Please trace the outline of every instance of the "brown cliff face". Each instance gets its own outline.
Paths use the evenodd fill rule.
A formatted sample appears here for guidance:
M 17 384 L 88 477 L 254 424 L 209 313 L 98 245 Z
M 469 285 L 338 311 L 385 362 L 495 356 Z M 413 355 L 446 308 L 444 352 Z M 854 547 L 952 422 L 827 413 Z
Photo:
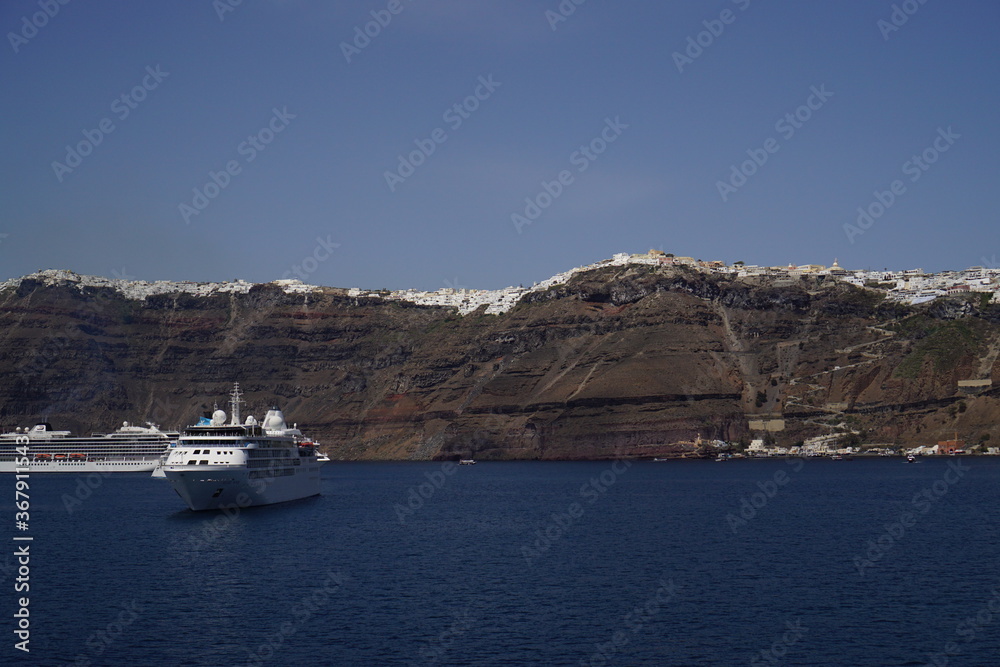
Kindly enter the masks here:
M 501 458 L 595 458 L 662 455 L 683 450 L 674 443 L 696 439 L 746 439 L 750 418 L 785 418 L 786 430 L 774 435 L 782 445 L 831 432 L 828 423 L 854 427 L 868 441 L 929 445 L 956 433 L 973 443 L 988 433 L 996 446 L 1000 404 L 992 390 L 973 396 L 958 392 L 958 380 L 993 377 L 1000 345 L 1000 308 L 971 299 L 943 300 L 916 309 L 884 303 L 880 294 L 827 280 L 743 281 L 680 268 L 610 267 L 578 275 L 567 284 L 531 294 L 504 316 L 458 315 L 447 309 L 347 296 L 337 288 L 307 295 L 285 293 L 275 285 L 256 285 L 249 293 L 196 297 L 176 293 L 132 301 L 109 289 L 81 288 L 71 283 L 49 287 L 28 279 L 0 295 L 0 427 L 27 426 L 43 419 L 78 433 L 109 429 L 124 420 L 181 427 L 225 399 L 234 380 L 246 391 L 244 413 L 259 416 L 274 403 L 336 458 L 362 459 Z

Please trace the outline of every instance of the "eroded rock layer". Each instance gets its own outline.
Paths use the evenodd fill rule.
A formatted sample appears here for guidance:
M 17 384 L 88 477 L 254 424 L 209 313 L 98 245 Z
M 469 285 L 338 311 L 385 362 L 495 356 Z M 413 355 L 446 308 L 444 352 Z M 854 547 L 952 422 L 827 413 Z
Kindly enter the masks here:
M 505 315 L 459 314 L 447 309 L 350 296 L 332 287 L 309 293 L 289 293 L 270 283 L 246 291 L 209 295 L 159 294 L 135 301 L 112 289 L 84 287 L 70 282 L 48 285 L 28 279 L 0 294 L 0 425 L 7 429 L 44 420 L 75 432 L 108 431 L 123 420 L 177 427 L 192 423 L 217 400 L 222 408 L 234 380 L 246 391 L 244 413 L 260 416 L 272 403 L 322 441 L 332 457 L 354 459 L 426 459 L 450 457 L 567 459 L 665 455 L 691 449 L 677 443 L 700 439 L 746 440 L 752 421 L 783 419 L 785 428 L 771 436 L 783 445 L 842 429 L 870 442 L 916 445 L 958 436 L 969 441 L 1000 444 L 1000 405 L 992 386 L 959 388 L 959 380 L 993 380 L 1000 343 L 1000 308 L 974 295 L 913 307 L 884 303 L 883 294 L 820 278 L 787 280 L 739 279 L 674 267 L 614 266 L 579 274 L 566 284 L 530 294 Z

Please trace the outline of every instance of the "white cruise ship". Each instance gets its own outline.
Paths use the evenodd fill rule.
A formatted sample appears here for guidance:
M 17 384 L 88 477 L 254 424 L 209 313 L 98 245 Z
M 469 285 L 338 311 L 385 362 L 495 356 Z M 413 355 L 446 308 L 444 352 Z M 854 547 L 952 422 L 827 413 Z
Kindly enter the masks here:
M 192 510 L 230 509 L 279 503 L 317 495 L 320 491 L 321 465 L 314 445 L 303 437 L 297 427 L 288 428 L 281 410 L 272 408 L 260 424 L 252 415 L 240 424 L 240 391 L 237 383 L 231 395 L 231 419 L 227 425 L 224 410 L 216 410 L 211 419 L 185 429 L 176 446 L 170 449 L 166 460 L 161 467 L 163 475 Z
M 0 473 L 15 473 L 15 460 L 24 460 L 15 449 L 27 446 L 28 472 L 88 473 L 93 472 L 147 472 L 153 470 L 163 454 L 178 439 L 179 433 L 160 431 L 153 423 L 145 427 L 134 426 L 125 421 L 123 426 L 111 433 L 105 434 L 96 433 L 89 437 L 75 437 L 68 431 L 57 431 L 48 423 L 40 423 L 31 428 L 18 428 L 12 432 L 0 434 Z

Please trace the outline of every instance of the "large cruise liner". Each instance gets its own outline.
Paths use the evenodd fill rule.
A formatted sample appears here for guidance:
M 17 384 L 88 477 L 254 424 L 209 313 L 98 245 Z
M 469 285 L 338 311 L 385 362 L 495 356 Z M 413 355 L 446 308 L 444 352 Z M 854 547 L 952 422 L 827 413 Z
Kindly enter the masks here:
M 145 427 L 134 426 L 125 421 L 122 427 L 109 434 L 94 434 L 89 437 L 75 437 L 68 431 L 57 431 L 48 423 L 40 423 L 31 428 L 18 428 L 12 432 L 0 434 L 0 473 L 15 473 L 15 461 L 25 459 L 15 450 L 27 446 L 28 473 L 43 472 L 86 473 L 93 472 L 144 472 L 153 470 L 163 454 L 178 439 L 179 433 L 160 431 L 153 423 Z
M 232 509 L 286 502 L 319 494 L 321 465 L 314 444 L 304 439 L 298 427 L 288 428 L 281 410 L 274 408 L 270 409 L 261 424 L 251 415 L 241 425 L 239 405 L 241 401 L 238 382 L 231 395 L 231 419 L 227 425 L 224 410 L 215 410 L 211 419 L 186 428 L 162 466 L 162 473 L 192 510 Z

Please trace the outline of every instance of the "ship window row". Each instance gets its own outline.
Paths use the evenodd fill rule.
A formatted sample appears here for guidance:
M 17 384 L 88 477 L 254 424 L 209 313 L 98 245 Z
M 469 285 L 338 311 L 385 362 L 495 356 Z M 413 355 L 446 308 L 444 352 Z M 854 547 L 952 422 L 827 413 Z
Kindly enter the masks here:
M 76 457 L 72 457 L 59 453 L 54 455 L 46 453 L 35 453 L 29 453 L 29 457 L 34 461 L 45 461 L 54 460 L 60 462 L 74 462 L 81 463 L 86 461 L 99 462 L 108 461 L 116 459 L 143 461 L 160 459 L 161 452 L 154 452 L 144 455 L 141 453 L 133 453 L 128 455 L 122 454 L 115 456 L 104 453 L 99 455 L 93 453 Z M 23 457 L 0 454 L 0 462 L 18 461 Z
M 251 479 L 272 478 L 284 476 L 290 476 L 294 474 L 294 469 L 290 468 L 279 468 L 281 469 L 265 470 L 253 470 L 248 473 L 248 478 Z
M 47 443 L 43 444 L 28 444 L 29 451 L 44 451 L 61 452 L 59 451 L 71 452 L 82 449 L 88 451 L 164 451 L 167 446 L 163 443 L 151 443 L 132 446 L 120 444 L 98 445 L 85 444 L 87 445 L 62 443 L 50 444 Z M 0 454 L 15 453 L 15 448 L 0 448 Z
M 248 450 L 249 457 L 252 459 L 277 458 L 291 458 L 291 450 L 286 448 L 280 449 L 252 449 Z
M 102 459 L 90 459 L 89 461 L 77 460 L 62 460 L 54 461 L 46 460 L 40 461 L 34 460 L 28 463 L 30 464 L 45 463 L 56 463 L 61 465 L 82 464 L 88 462 L 99 462 L 103 465 L 111 466 L 118 465 L 136 465 L 141 464 L 145 465 L 154 460 L 152 459 L 141 459 L 121 461 L 106 461 Z
M 193 440 L 183 439 L 179 441 L 179 446 L 188 446 L 186 447 L 198 446 L 198 447 L 211 445 L 224 446 L 246 446 L 247 443 L 243 442 L 235 442 L 231 439 L 222 440 L 204 439 L 199 438 Z
M 288 465 L 294 463 L 291 461 L 280 461 L 276 459 L 260 459 L 256 460 L 251 460 L 246 462 L 246 466 L 251 469 L 272 467 L 278 465 Z
M 200 436 L 194 437 L 189 436 L 179 439 L 179 446 L 194 447 L 209 445 L 239 446 L 244 447 L 252 443 L 256 444 L 258 448 L 269 447 L 280 447 L 292 445 L 286 441 L 267 439 L 260 439 L 252 438 L 248 441 L 242 441 L 234 442 L 233 438 L 223 439 L 216 439 L 204 438 Z

